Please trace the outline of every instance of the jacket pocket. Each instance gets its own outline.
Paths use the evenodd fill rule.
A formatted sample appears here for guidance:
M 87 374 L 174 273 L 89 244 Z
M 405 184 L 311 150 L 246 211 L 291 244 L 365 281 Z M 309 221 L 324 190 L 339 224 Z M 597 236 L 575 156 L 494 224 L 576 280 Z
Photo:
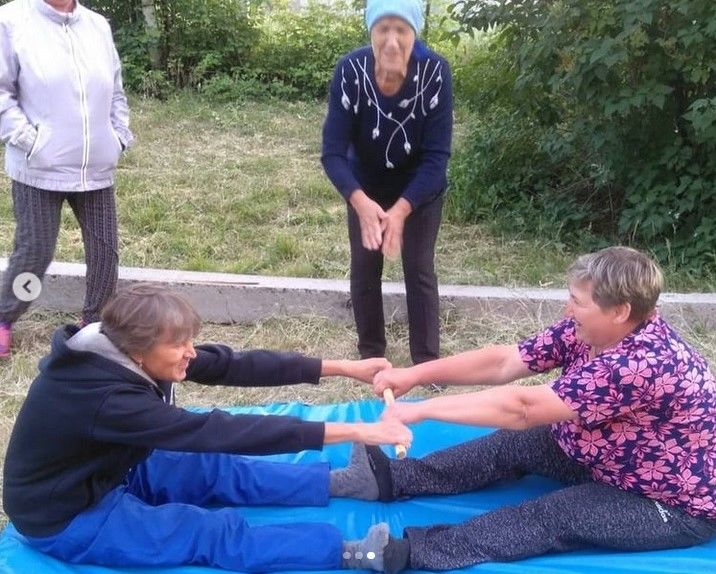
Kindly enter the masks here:
M 117 143 L 120 155 L 124 150 L 124 146 L 116 130 L 112 129 L 112 132 L 115 138 L 116 142 Z
M 27 165 L 30 167 L 43 167 L 42 158 L 43 152 L 49 142 L 50 136 L 50 130 L 46 127 L 44 125 L 38 124 L 36 128 L 37 132 L 37 135 L 31 149 L 26 156 Z
M 89 143 L 89 154 L 88 169 L 92 171 L 100 170 L 98 171 L 114 170 L 119 160 L 122 150 L 121 140 L 108 121 L 104 129 L 96 129 L 93 137 Z

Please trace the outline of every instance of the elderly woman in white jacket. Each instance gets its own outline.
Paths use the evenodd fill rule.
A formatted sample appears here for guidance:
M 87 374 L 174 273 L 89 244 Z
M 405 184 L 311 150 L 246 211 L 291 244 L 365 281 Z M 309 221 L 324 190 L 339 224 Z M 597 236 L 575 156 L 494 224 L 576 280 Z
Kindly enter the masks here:
M 10 356 L 11 326 L 31 304 L 12 289 L 18 274 L 29 272 L 42 279 L 54 253 L 63 201 L 68 201 L 81 227 L 87 266 L 87 287 L 81 323 L 97 321 L 102 306 L 114 291 L 117 279 L 118 247 L 114 184 L 114 174 L 120 154 L 133 143 L 128 123 L 128 105 L 122 86 L 120 62 L 107 20 L 72 0 L 14 0 L 0 8 L 0 138 L 5 144 L 5 171 L 11 179 L 16 227 L 14 249 L 9 261 L 0 295 L 0 358 Z

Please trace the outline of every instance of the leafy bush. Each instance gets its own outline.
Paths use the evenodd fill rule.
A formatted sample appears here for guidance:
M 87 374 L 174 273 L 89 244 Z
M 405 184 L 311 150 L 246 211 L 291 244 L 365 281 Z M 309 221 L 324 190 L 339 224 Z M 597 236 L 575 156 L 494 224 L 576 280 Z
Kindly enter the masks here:
M 256 77 L 265 82 L 287 86 L 294 89 L 297 97 L 325 97 L 335 64 L 340 56 L 366 43 L 367 38 L 361 12 L 342 2 L 335 2 L 330 5 L 311 1 L 305 9 L 298 10 L 290 8 L 287 0 L 272 4 L 264 10 L 260 24 L 261 37 L 249 61 L 240 67 L 242 72 Z
M 157 97 L 164 97 L 170 88 L 164 72 L 159 70 L 152 70 L 152 63 L 150 57 L 150 47 L 158 42 L 157 33 L 146 29 L 140 0 L 127 0 L 115 2 L 111 2 L 104 0 L 86 0 L 83 4 L 87 7 L 99 13 L 109 20 L 112 26 L 116 46 L 122 60 L 123 72 L 123 81 L 125 89 L 148 96 Z
M 259 35 L 254 17 L 262 0 L 157 0 L 149 3 L 156 20 L 156 29 L 148 29 L 143 13 L 141 0 L 123 0 L 111 2 L 104 0 L 87 0 L 86 5 L 109 19 L 112 25 L 118 50 L 122 59 L 125 84 L 132 90 L 149 95 L 163 95 L 170 84 L 178 88 L 199 86 L 205 80 L 217 74 L 229 72 L 246 60 Z M 150 56 L 151 49 L 157 50 L 159 62 L 152 62 Z
M 207 80 L 201 89 L 201 93 L 207 100 L 218 103 L 227 103 L 239 101 L 261 101 L 271 99 L 280 99 L 291 100 L 296 99 L 300 95 L 297 89 L 276 80 L 266 81 L 251 76 L 238 74 L 234 75 L 222 74 Z
M 268 1 L 262 0 L 156 0 L 152 3 L 157 25 L 156 30 L 146 29 L 141 0 L 124 0 L 112 2 L 105 0 L 88 0 L 88 6 L 106 16 L 112 23 L 117 46 L 123 62 L 125 84 L 131 90 L 149 95 L 164 95 L 168 86 L 197 88 L 213 99 L 229 98 L 231 93 L 242 98 L 254 94 L 258 97 L 272 96 L 292 98 L 325 96 L 334 65 L 340 56 L 368 41 L 363 24 L 362 8 L 347 2 L 311 2 L 304 8 L 290 7 L 289 0 Z M 159 62 L 151 62 L 150 52 L 154 47 L 159 53 Z
M 162 29 L 161 42 L 162 52 L 168 76 L 177 87 L 196 87 L 207 79 L 241 65 L 250 57 L 251 51 L 259 36 L 254 17 L 256 6 L 250 2 L 242 2 L 234 0 L 165 0 L 157 2 L 158 16 Z
M 662 260 L 675 259 L 699 269 L 713 269 L 716 262 L 716 195 L 713 184 L 716 168 L 716 5 L 710 0 L 675 0 L 669 4 L 656 0 L 576 0 L 566 3 L 497 0 L 490 3 L 462 0 L 451 8 L 465 31 L 498 29 L 491 38 L 492 54 L 484 51 L 474 59 L 474 80 L 465 84 L 474 113 L 482 116 L 468 136 L 473 160 L 459 159 L 453 165 L 453 183 L 465 214 L 474 217 L 510 213 L 514 222 L 533 225 L 535 205 L 558 224 L 572 241 L 582 239 L 587 226 L 600 233 L 603 241 L 631 242 L 652 249 Z M 511 166 L 505 150 L 530 150 L 525 154 L 516 153 Z M 493 114 L 499 123 L 488 130 L 485 124 Z

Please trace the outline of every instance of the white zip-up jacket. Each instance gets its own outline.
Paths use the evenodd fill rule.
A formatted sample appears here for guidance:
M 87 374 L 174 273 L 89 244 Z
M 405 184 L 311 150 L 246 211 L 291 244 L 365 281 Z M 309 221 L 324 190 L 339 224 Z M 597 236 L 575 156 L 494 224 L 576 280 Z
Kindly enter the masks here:
M 132 144 L 133 137 L 129 127 L 129 111 L 122 85 L 120 61 L 107 20 L 77 3 L 72 13 L 59 13 L 42 0 L 14 0 L 0 8 L 0 138 L 6 145 L 5 168 L 9 178 L 43 190 L 80 192 L 105 188 L 113 185 L 116 166 L 121 152 Z

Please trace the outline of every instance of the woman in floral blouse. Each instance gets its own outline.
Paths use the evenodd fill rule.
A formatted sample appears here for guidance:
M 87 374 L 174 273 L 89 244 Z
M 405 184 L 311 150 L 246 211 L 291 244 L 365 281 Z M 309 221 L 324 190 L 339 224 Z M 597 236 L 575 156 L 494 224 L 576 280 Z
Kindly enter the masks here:
M 396 404 L 387 414 L 407 423 L 430 419 L 501 428 L 488 436 L 422 458 L 387 461 L 379 449 L 367 448 L 368 457 L 354 455 L 353 472 L 358 474 L 361 460 L 371 462 L 375 479 L 365 496 L 389 500 L 424 494 L 449 494 L 475 490 L 497 481 L 517 479 L 531 473 L 562 481 L 565 487 L 514 507 L 500 508 L 460 524 L 406 529 L 402 542 L 406 557 L 404 568 L 443 570 L 489 561 L 511 561 L 551 552 L 560 552 L 591 546 L 633 551 L 685 547 L 701 543 L 716 535 L 716 383 L 704 359 L 654 309 L 663 283 L 658 266 L 643 253 L 624 247 L 612 247 L 579 258 L 568 273 L 570 295 L 564 319 L 516 345 L 491 346 L 409 368 L 385 370 L 373 380 L 376 393 L 391 387 L 397 396 L 426 383 L 495 385 L 482 392 L 441 397 L 421 402 Z M 531 386 L 501 385 L 559 367 L 561 374 L 550 383 Z

